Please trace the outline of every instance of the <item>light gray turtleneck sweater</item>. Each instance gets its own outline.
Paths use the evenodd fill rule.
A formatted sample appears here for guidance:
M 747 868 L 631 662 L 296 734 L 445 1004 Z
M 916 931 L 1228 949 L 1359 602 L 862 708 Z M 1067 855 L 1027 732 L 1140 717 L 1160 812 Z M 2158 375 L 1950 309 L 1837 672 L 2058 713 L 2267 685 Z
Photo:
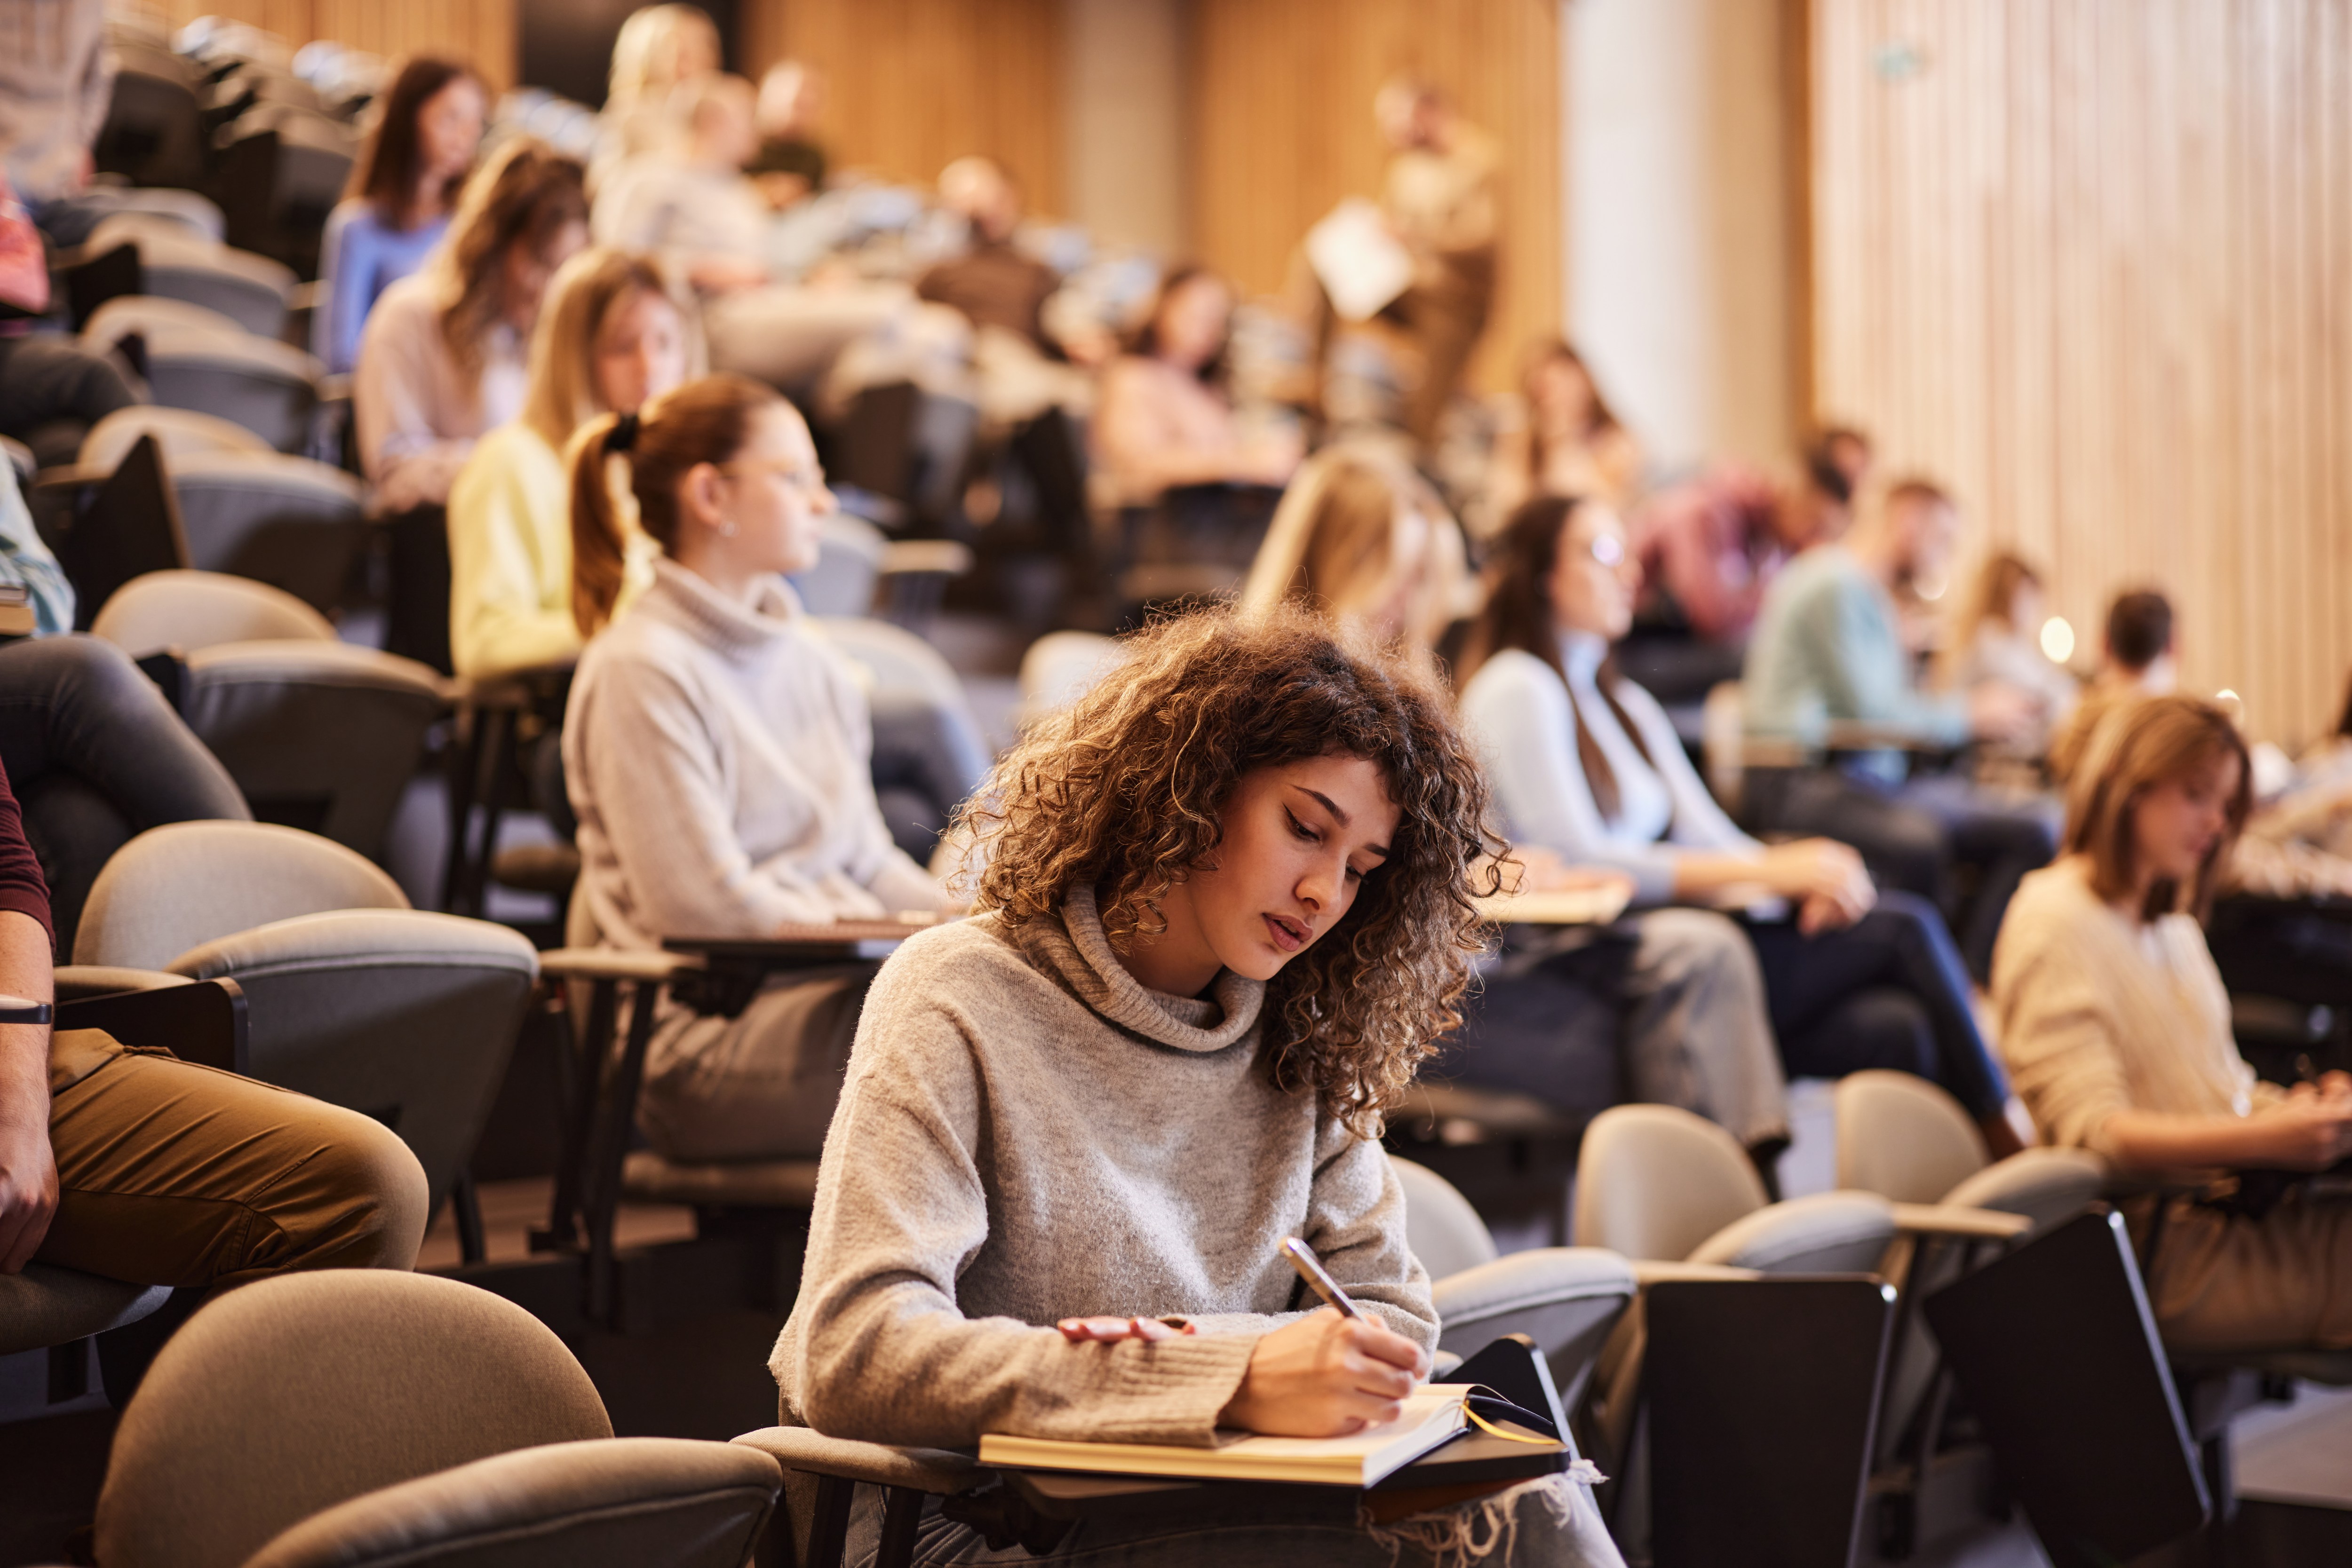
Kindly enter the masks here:
M 1427 1348 L 1438 1332 L 1427 1276 L 1406 1245 L 1402 1193 L 1380 1146 L 1350 1134 L 1313 1093 L 1276 1090 L 1260 1062 L 1263 985 L 1223 971 L 1204 998 L 1181 998 L 1146 989 L 1108 947 L 1090 889 L 1072 894 L 1063 917 L 1007 931 L 993 915 L 918 935 L 886 964 L 865 1005 L 845 1089 L 827 1136 L 800 1296 L 772 1357 L 784 1417 L 835 1436 L 903 1445 L 970 1446 L 983 1433 L 1207 1445 L 1259 1336 L 1298 1314 L 1303 1291 L 1276 1249 L 1286 1235 L 1305 1238 L 1360 1305 Z M 1069 1344 L 1053 1326 L 1060 1317 L 1096 1314 L 1191 1317 L 1200 1333 L 1153 1343 Z
M 652 586 L 587 646 L 573 681 L 562 742 L 569 795 L 580 820 L 582 909 L 594 928 L 573 938 L 628 948 L 654 948 L 667 936 L 761 936 L 788 922 L 823 922 L 939 907 L 938 886 L 894 844 L 877 802 L 870 774 L 871 732 L 867 706 L 844 660 L 816 634 L 788 585 L 775 579 L 754 607 L 730 601 L 697 574 L 662 558 Z

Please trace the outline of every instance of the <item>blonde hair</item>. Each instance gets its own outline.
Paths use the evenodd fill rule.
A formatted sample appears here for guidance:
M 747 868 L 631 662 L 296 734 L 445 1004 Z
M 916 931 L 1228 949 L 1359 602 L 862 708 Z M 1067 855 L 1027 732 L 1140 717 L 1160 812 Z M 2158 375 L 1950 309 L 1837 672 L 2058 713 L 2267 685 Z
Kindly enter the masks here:
M 528 390 L 520 418 L 552 447 L 561 452 L 580 425 L 606 409 L 596 391 L 593 369 L 598 339 L 608 319 L 641 294 L 661 298 L 678 312 L 682 329 L 688 318 L 668 291 L 665 279 L 648 258 L 610 248 L 593 247 L 573 256 L 555 274 L 537 323 L 530 352 Z
M 1432 521 L 1429 558 L 1412 591 L 1401 635 L 1409 655 L 1426 664 L 1460 606 L 1469 574 L 1459 530 L 1437 493 L 1407 463 L 1384 448 L 1351 442 L 1320 452 L 1303 465 L 1286 489 L 1244 586 L 1239 606 L 1245 615 L 1262 615 L 1285 601 L 1342 618 L 1359 612 L 1393 570 L 1397 528 L 1407 510 L 1419 512 Z
M 578 430 L 566 455 L 571 477 L 573 559 L 572 614 L 583 639 L 592 636 L 609 620 L 620 592 L 625 566 L 626 528 L 613 492 L 609 465 L 614 457 L 625 457 L 641 528 L 667 552 L 674 554 L 680 531 L 679 484 L 699 464 L 725 464 L 742 451 L 761 412 L 792 406 L 771 387 L 740 375 L 707 375 L 651 400 L 638 414 L 603 413 Z
M 681 4 L 662 4 L 641 8 L 628 16 L 616 34 L 610 66 L 607 94 L 611 103 L 626 109 L 649 96 L 657 96 L 700 70 L 715 68 L 722 57 L 719 33 L 711 18 L 697 6 Z M 690 69 L 685 56 L 690 48 L 700 48 L 709 63 Z
M 2140 914 L 2144 921 L 2183 909 L 2203 918 L 2231 850 L 2252 810 L 2252 768 L 2245 743 L 2228 716 L 2212 704 L 2189 695 L 2168 695 L 2123 703 L 2100 721 L 2069 787 L 2065 850 L 2089 858 L 2091 888 L 2108 901 L 2126 895 L 2137 881 L 2133 815 L 2139 800 L 2157 785 L 2179 781 L 2223 758 L 2236 758 L 2238 781 L 2227 810 L 2227 826 L 2187 887 L 2161 879 L 2152 885 Z

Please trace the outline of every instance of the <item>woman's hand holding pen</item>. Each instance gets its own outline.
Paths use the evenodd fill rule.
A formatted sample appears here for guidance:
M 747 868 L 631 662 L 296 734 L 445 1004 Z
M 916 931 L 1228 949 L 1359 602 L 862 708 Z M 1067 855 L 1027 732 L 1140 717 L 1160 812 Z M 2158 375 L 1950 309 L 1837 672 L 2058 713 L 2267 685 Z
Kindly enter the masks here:
M 1239 1388 L 1219 1416 L 1219 1425 L 1270 1435 L 1318 1437 L 1341 1436 L 1399 1417 L 1402 1400 L 1430 1369 L 1421 1346 L 1365 1316 L 1349 1317 L 1327 1306 L 1264 1336 L 1255 1347 Z

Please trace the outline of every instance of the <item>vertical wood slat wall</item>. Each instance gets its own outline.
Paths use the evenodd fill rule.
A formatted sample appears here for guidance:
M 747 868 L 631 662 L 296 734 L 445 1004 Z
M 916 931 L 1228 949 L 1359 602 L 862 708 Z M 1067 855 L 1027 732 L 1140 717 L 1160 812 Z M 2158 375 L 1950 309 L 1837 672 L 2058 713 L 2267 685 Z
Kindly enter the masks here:
M 799 58 L 821 68 L 828 81 L 821 133 L 836 167 L 865 169 L 890 180 L 929 183 L 951 159 L 974 152 L 992 157 L 1016 175 L 1033 211 L 1055 215 L 1065 211 L 1064 0 L 751 0 L 743 11 L 744 55 L 752 76 L 781 58 Z
M 2049 573 L 2054 604 L 2094 648 L 2107 601 L 2120 589 L 2156 584 L 2174 599 L 2187 686 L 2240 692 L 2252 734 L 2292 745 L 2333 727 L 2352 652 L 2352 0 L 1812 0 L 1812 316 L 1816 413 L 1872 429 L 1888 473 L 1925 471 L 1953 487 L 1984 546 L 2016 548 Z
M 515 0 L 170 0 L 164 8 L 174 29 L 201 16 L 220 16 L 258 26 L 285 38 L 295 47 L 322 37 L 394 58 L 415 50 L 440 53 L 471 61 L 496 90 L 514 84 L 519 16 Z
M 1192 61 L 1190 225 L 1198 256 L 1254 294 L 1278 291 L 1307 229 L 1345 195 L 1378 196 L 1387 153 L 1371 114 L 1377 88 L 1396 72 L 1413 70 L 1444 87 L 1468 118 L 1502 139 L 1505 156 L 1501 292 L 1473 375 L 1483 387 L 1506 385 L 1527 339 L 1559 329 L 1562 317 L 1561 65 L 1559 0 L 1195 0 Z

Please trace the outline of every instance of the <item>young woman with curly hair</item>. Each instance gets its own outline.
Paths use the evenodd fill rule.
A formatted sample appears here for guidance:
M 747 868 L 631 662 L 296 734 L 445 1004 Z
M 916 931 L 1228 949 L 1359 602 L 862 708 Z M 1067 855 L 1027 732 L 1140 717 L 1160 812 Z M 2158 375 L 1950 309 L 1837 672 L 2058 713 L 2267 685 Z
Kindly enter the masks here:
M 787 1417 L 838 1437 L 938 1448 L 971 1445 L 984 1433 L 1207 1445 L 1219 1426 L 1298 1436 L 1337 1435 L 1390 1418 L 1429 1362 L 1438 1326 L 1426 1276 L 1407 1246 L 1402 1191 L 1373 1134 L 1456 1009 L 1483 940 L 1472 899 L 1495 881 L 1483 784 L 1438 695 L 1405 667 L 1298 614 L 1247 620 L 1215 612 L 1160 623 L 1134 640 L 1118 675 L 1029 735 L 965 813 L 987 852 L 975 918 L 916 936 L 886 965 L 868 997 L 826 1147 L 799 1300 L 772 1359 Z M 1160 1514 L 1083 1522 L 1045 1560 L 1222 1564 L 1425 1563 L 1426 1552 L 1358 1523 L 1352 1492 L 1328 1505 L 1178 1503 Z M 1555 1477 L 1486 1500 L 1486 1562 L 1615 1564 L 1619 1560 L 1582 1490 Z M 1362 1309 L 1360 1320 L 1314 1310 L 1276 1249 L 1289 1235 L 1306 1239 Z M 925 1519 L 919 1562 L 1003 1562 L 969 1526 Z

